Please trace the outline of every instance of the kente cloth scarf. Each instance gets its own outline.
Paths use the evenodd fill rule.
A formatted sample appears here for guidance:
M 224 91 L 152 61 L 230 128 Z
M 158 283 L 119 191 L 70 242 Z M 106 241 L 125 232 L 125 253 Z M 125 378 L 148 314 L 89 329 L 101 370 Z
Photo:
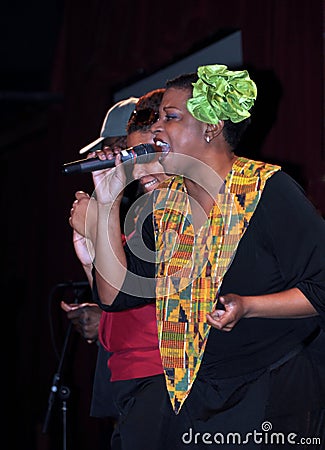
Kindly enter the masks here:
M 156 305 L 159 345 L 167 388 L 174 412 L 178 414 L 191 389 L 201 363 L 210 329 L 206 321 L 206 314 L 214 309 L 223 278 L 233 259 L 240 240 L 243 236 L 258 203 L 266 182 L 281 167 L 239 157 L 234 163 L 232 169 L 225 179 L 223 193 L 216 194 L 215 203 L 206 221 L 195 234 L 193 227 L 190 204 L 183 177 L 175 176 L 163 182 L 154 194 L 154 205 L 153 214 L 156 248 Z

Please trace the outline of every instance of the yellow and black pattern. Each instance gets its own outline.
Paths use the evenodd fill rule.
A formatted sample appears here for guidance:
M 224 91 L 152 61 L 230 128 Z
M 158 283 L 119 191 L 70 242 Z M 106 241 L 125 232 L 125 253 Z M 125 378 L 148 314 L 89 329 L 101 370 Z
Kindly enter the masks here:
M 233 259 L 240 240 L 248 226 L 257 205 L 266 181 L 281 167 L 238 157 L 225 181 L 225 192 L 216 196 L 215 203 L 204 225 L 195 234 L 192 222 L 190 202 L 185 187 L 183 177 L 177 176 L 165 181 L 156 192 L 153 212 L 154 220 L 157 260 L 156 281 L 156 301 L 158 334 L 160 349 L 167 387 L 174 411 L 177 414 L 189 393 L 201 363 L 210 328 L 206 321 L 206 314 L 214 309 L 223 278 Z

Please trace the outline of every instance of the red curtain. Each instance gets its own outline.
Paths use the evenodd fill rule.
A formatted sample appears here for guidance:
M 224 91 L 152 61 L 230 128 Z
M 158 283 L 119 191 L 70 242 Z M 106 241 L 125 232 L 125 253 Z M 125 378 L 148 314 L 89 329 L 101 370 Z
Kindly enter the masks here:
M 67 156 L 98 134 L 99 125 L 111 99 L 112 90 L 117 86 L 165 66 L 190 52 L 196 46 L 228 30 L 242 30 L 244 65 L 255 71 L 260 82 L 259 90 L 263 95 L 258 106 L 260 115 L 258 122 L 264 131 L 263 142 L 261 128 L 256 132 L 259 136 L 258 149 L 248 149 L 253 152 L 257 151 L 266 159 L 275 159 L 288 166 L 295 167 L 309 194 L 320 209 L 325 213 L 324 196 L 321 191 L 324 186 L 324 94 L 324 62 L 322 33 L 323 29 L 323 0 L 316 0 L 312 2 L 299 2 L 295 0 L 232 0 L 224 2 L 214 0 L 188 1 L 165 1 L 158 13 L 146 0 L 134 2 L 89 0 L 83 2 L 83 9 L 78 2 L 70 0 L 66 9 L 61 45 L 56 62 L 56 69 L 52 84 L 57 91 L 64 92 L 66 101 L 65 117 L 69 129 L 63 130 Z M 267 95 L 266 89 L 270 89 L 272 95 Z

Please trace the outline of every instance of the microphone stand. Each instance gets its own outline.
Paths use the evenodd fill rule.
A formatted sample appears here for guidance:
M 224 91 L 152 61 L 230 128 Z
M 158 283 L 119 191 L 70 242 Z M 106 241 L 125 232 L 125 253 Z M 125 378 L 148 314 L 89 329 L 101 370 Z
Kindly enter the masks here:
M 64 361 L 72 329 L 72 323 L 69 321 L 60 357 L 58 366 L 53 378 L 48 399 L 48 405 L 46 414 L 41 433 L 46 434 L 47 432 L 56 395 L 58 393 L 59 397 L 62 401 L 62 415 L 63 437 L 63 450 L 67 450 L 67 401 L 70 397 L 70 389 L 66 386 L 61 385 L 62 371 Z M 70 282 L 68 283 L 60 283 L 53 288 L 50 295 L 50 299 L 52 299 L 54 292 L 57 288 L 73 287 L 75 298 L 74 303 L 79 303 L 79 294 L 77 290 L 78 287 L 89 286 L 88 282 Z
M 62 400 L 63 428 L 63 450 L 66 450 L 67 434 L 66 420 L 67 414 L 67 401 L 70 396 L 70 390 L 68 387 L 60 385 L 63 364 L 69 339 L 71 333 L 72 325 L 70 321 L 67 329 L 63 346 L 58 367 L 53 377 L 53 379 L 48 400 L 48 406 L 42 430 L 43 435 L 47 433 L 48 425 L 50 420 L 52 409 L 55 399 L 56 394 L 59 393 L 59 396 Z

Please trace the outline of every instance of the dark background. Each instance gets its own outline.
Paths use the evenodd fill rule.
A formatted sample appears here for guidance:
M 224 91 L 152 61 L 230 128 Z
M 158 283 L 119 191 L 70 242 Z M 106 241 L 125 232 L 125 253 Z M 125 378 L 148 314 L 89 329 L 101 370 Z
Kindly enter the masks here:
M 60 354 L 66 336 L 67 322 L 59 304 L 61 299 L 83 300 L 83 291 L 57 287 L 61 282 L 85 280 L 84 275 L 73 250 L 68 218 L 75 191 L 81 189 L 91 192 L 91 178 L 89 174 L 65 177 L 60 172 L 62 163 L 77 159 L 78 149 L 98 137 L 104 115 L 111 104 L 114 90 L 153 72 L 213 42 L 226 33 L 238 30 L 242 32 L 244 66 L 249 69 L 258 86 L 256 116 L 243 146 L 244 155 L 279 163 L 301 183 L 321 214 L 325 215 L 324 110 L 324 2 L 320 0 L 199 0 L 166 0 L 157 4 L 144 0 L 133 2 L 122 0 L 38 0 L 27 2 L 12 0 L 3 2 L 0 17 L 0 143 L 2 219 L 2 274 L 4 347 L 3 384 L 5 415 L 3 439 L 9 442 L 6 448 L 23 448 L 27 450 L 56 450 L 62 448 L 62 400 L 56 397 L 48 430 L 42 434 L 50 387 L 58 366 L 53 340 Z M 73 332 L 68 342 L 61 382 L 72 390 L 67 403 L 68 450 L 83 450 L 109 448 L 102 445 L 102 423 L 88 416 L 97 346 L 88 344 Z

